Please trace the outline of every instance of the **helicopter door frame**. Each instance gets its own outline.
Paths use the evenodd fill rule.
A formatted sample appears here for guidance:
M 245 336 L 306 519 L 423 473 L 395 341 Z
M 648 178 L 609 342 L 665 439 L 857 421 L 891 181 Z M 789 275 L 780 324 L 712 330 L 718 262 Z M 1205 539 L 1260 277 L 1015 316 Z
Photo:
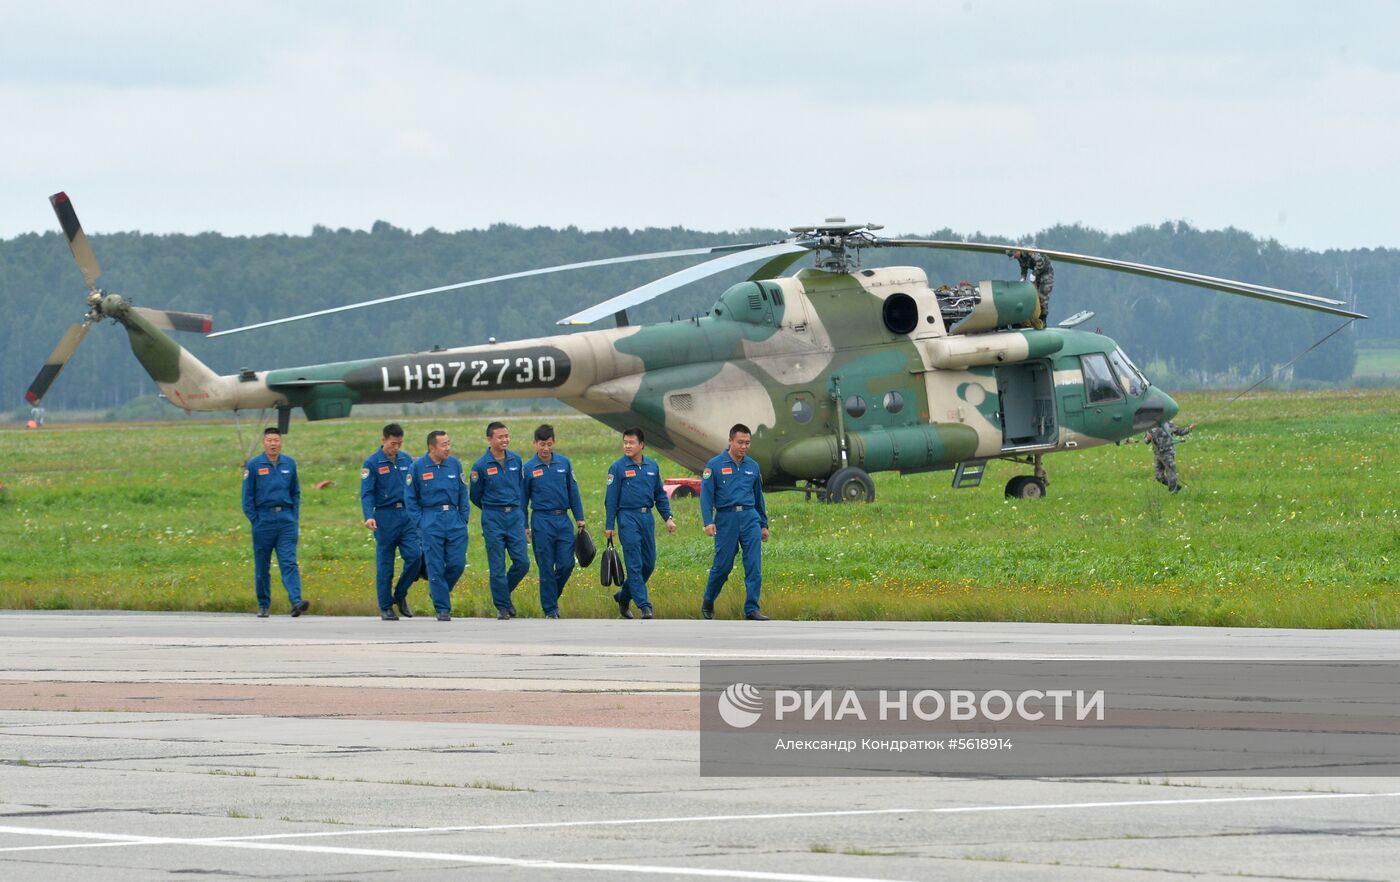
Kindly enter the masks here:
M 1036 359 L 998 366 L 996 370 L 999 406 L 998 414 L 1002 428 L 1002 452 L 1051 449 L 1058 445 L 1059 429 L 1053 370 L 1049 359 Z

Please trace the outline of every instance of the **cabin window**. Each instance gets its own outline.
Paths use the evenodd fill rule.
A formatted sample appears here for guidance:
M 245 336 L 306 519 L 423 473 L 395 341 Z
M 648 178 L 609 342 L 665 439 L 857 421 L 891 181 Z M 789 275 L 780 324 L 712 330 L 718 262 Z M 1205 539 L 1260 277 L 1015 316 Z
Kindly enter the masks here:
M 812 419 L 814 412 L 811 402 L 804 398 L 799 398 L 792 403 L 791 410 L 791 414 L 796 423 L 803 424 L 807 423 Z
M 1091 404 L 1118 400 L 1122 398 L 1121 392 L 1104 356 L 1099 353 L 1081 356 L 1082 370 L 1087 401 Z
M 885 394 L 882 403 L 886 412 L 890 414 L 898 414 L 903 410 L 905 402 L 902 395 L 896 391 L 892 391 Z
M 845 402 L 845 408 L 848 415 L 853 418 L 860 418 L 867 412 L 867 404 L 864 398 L 858 395 L 852 395 L 847 398 Z

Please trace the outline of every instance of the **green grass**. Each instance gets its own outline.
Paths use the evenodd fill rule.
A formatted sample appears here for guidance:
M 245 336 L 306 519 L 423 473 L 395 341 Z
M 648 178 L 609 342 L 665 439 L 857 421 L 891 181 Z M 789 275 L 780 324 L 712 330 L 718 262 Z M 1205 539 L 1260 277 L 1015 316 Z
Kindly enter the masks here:
M 1378 346 L 1357 346 L 1357 362 L 1352 377 L 1360 379 L 1386 380 L 1400 382 L 1400 345 Z
M 833 508 L 788 492 L 768 497 L 773 536 L 765 551 L 764 611 L 775 617 L 805 619 L 1057 621 L 1237 626 L 1400 627 L 1400 503 L 1396 502 L 1398 389 L 1258 395 L 1230 405 L 1226 394 L 1183 394 L 1181 421 L 1201 424 L 1177 453 L 1186 491 L 1173 497 L 1152 480 L 1150 448 L 1134 443 L 1048 457 L 1051 489 L 1044 500 L 1006 500 L 1001 486 L 1024 467 L 994 462 L 981 489 L 953 491 L 947 473 L 876 476 L 877 503 Z M 242 453 L 230 424 L 168 424 L 82 425 L 0 431 L 6 493 L 0 496 L 0 606 L 8 608 L 252 611 L 251 545 L 239 502 Z M 285 449 L 298 460 L 305 488 L 300 552 L 305 590 L 315 614 L 374 615 L 373 540 L 360 522 L 357 481 L 362 460 L 376 445 L 382 419 L 295 423 Z M 679 533 L 658 536 L 660 563 L 650 588 L 661 617 L 695 617 L 711 556 L 694 500 L 678 502 Z M 591 420 L 552 418 L 580 477 L 591 528 L 601 541 L 603 474 L 620 450 L 616 436 Z M 474 512 L 466 575 L 453 595 L 456 615 L 490 615 L 486 562 Z M 612 617 L 616 612 L 594 566 L 576 573 L 561 603 L 566 617 Z M 427 429 L 445 425 L 468 463 L 484 448 L 483 421 L 436 418 L 407 421 L 413 451 Z M 743 577 L 738 565 L 717 608 L 722 619 L 741 615 Z M 533 573 L 516 595 L 522 615 L 540 615 Z M 519 418 L 512 425 L 521 452 L 537 419 Z M 425 584 L 417 584 L 410 599 L 421 612 L 427 609 Z M 286 602 L 274 571 L 274 612 L 285 612 Z M 316 492 L 310 485 L 329 478 L 335 486 Z M 670 476 L 683 471 L 663 461 Z

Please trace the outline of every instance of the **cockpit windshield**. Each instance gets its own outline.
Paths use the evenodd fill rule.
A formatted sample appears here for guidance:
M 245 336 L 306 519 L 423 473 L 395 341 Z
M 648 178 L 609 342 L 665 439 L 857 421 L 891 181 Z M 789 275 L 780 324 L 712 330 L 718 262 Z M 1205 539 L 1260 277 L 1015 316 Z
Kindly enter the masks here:
M 1141 396 L 1149 384 L 1145 376 L 1137 368 L 1122 350 L 1118 348 L 1108 355 L 1123 391 L 1131 397 Z

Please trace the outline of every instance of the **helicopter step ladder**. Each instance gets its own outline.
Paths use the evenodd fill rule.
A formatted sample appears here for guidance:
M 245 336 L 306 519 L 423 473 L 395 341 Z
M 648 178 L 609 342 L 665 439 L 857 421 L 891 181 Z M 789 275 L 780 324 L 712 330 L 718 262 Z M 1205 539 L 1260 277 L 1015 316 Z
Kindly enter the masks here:
M 954 489 L 973 488 L 979 486 L 985 473 L 987 461 L 977 461 L 975 462 L 961 462 L 957 465 L 953 479 L 953 485 Z

